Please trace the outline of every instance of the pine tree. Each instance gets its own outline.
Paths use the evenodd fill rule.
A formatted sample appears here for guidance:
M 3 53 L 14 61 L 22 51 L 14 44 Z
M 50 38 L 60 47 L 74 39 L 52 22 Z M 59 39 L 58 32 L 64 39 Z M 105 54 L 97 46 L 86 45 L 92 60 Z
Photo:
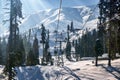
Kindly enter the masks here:
M 91 40 L 90 44 L 91 46 L 90 45 L 91 49 L 90 49 L 92 54 L 90 55 L 93 57 L 95 57 L 95 53 L 96 55 L 95 51 L 95 47 L 97 36 L 97 31 L 94 29 L 92 32 L 91 37 L 90 41 Z
M 86 51 L 87 47 L 87 34 L 85 34 L 82 36 L 82 40 L 83 44 L 82 42 L 83 47 L 83 51 L 84 57 L 87 56 L 87 49 Z
M 49 51 L 49 29 L 47 32 L 47 38 L 45 44 L 45 53 L 47 54 L 46 57 L 46 62 L 49 62 L 51 59 L 51 55 Z
M 106 28 L 107 33 L 105 34 L 109 37 L 107 37 L 107 42 L 108 56 L 109 60 L 108 58 L 108 66 L 111 66 L 111 60 L 115 58 L 116 56 L 116 54 L 118 51 L 119 46 L 118 48 L 119 43 L 118 45 L 119 40 L 117 30 L 118 32 L 119 20 L 120 19 L 118 19 L 120 15 L 119 14 L 120 10 L 119 6 L 120 8 L 120 3 L 119 5 L 120 1 L 118 0 L 109 0 L 111 1 L 105 0 L 107 1 L 102 0 L 99 2 L 104 4 L 100 5 L 104 8 L 99 8 L 104 10 L 101 10 L 101 14 L 102 12 L 103 14 L 102 18 L 104 16 L 105 19 L 107 23 L 106 22 L 107 26 L 106 24 L 107 30 Z M 105 22 L 104 20 L 103 23 Z M 117 18 L 116 16 L 117 14 Z M 114 17 L 116 18 L 113 18 Z
M 118 46 L 117 44 L 119 55 L 120 53 L 120 17 L 119 12 L 120 14 L 120 3 L 119 5 L 120 1 L 118 0 L 117 2 L 118 6 L 117 4 L 116 7 L 117 11 L 116 9 L 118 15 L 119 15 L 119 19 L 117 22 L 118 25 L 116 26 L 118 27 L 117 34 L 117 42 Z
M 20 65 L 22 65 L 25 64 L 25 57 L 27 56 L 25 55 L 25 48 L 24 48 L 23 39 L 20 37 L 20 39 L 19 39 L 19 49 L 18 50 L 20 52 L 19 54 L 21 55 L 17 57 L 20 57 L 19 63 L 20 62 Z M 21 56 L 21 57 L 20 56 Z
M 66 57 L 69 61 L 71 58 L 71 43 L 69 42 L 67 42 L 66 47 Z
M 35 55 L 33 53 L 33 49 L 31 48 L 28 54 L 27 59 L 27 65 L 31 66 L 36 65 L 35 62 Z
M 68 24 L 67 29 L 67 42 L 65 51 L 66 53 L 66 57 L 69 61 L 71 58 L 71 43 L 69 39 L 70 39 L 69 32 L 70 26 Z
M 32 48 L 31 44 L 27 38 L 26 34 L 23 38 L 23 44 L 25 51 L 25 64 L 27 64 L 27 60 L 28 54 L 31 48 Z
M 70 31 L 73 32 L 74 32 L 73 20 L 71 23 Z
M 6 39 L 7 38 L 3 37 L 1 45 L 2 45 L 1 50 L 2 48 L 2 52 L 3 56 L 2 54 L 3 61 L 4 66 L 6 63 L 8 54 L 7 53 L 7 44 Z
M 118 51 L 120 55 L 120 27 L 119 25 L 118 32 L 118 37 L 117 35 L 118 41 L 118 45 L 117 48 L 118 46 Z
M 52 65 L 53 65 L 52 56 L 50 52 L 48 52 L 48 60 L 51 64 Z
M 96 30 L 92 30 L 94 31 L 88 31 L 80 37 L 79 37 L 77 41 L 78 41 L 77 44 L 77 45 L 79 49 L 78 49 L 80 57 L 80 58 L 83 57 L 94 57 L 95 55 L 95 46 L 97 35 L 97 34 Z
M 35 34 L 35 38 L 33 44 L 33 53 L 35 57 L 35 64 L 39 64 L 39 49 L 38 40 Z
M 80 56 L 84 57 L 84 40 L 82 35 L 81 38 L 79 41 L 79 45 L 82 46 L 81 49 L 81 51 Z
M 40 43 L 42 43 L 43 47 L 43 54 L 42 63 L 43 65 L 45 61 L 46 63 L 46 58 L 47 54 L 45 53 L 45 49 L 46 37 L 46 30 L 44 25 L 42 23 L 41 27 L 42 26 L 41 30 L 42 29 L 41 35 L 41 39 Z
M 77 39 L 75 42 L 75 51 L 76 57 L 76 61 L 78 61 L 80 57 L 80 50 L 79 52 L 80 48 L 78 42 L 77 44 Z
M 78 49 L 80 57 L 81 58 L 84 56 L 83 51 L 82 44 L 82 40 L 79 36 L 78 41 Z
M 21 11 L 22 7 L 22 4 L 20 0 L 10 0 L 10 32 L 8 40 L 8 55 L 9 53 L 7 63 L 8 63 L 5 67 L 5 71 L 9 72 L 8 76 L 9 76 L 8 80 L 12 80 L 14 78 L 14 74 L 13 70 L 14 72 L 13 68 L 15 67 L 15 63 L 16 63 L 14 59 L 15 55 L 17 51 L 17 46 L 20 44 L 17 44 L 17 42 L 19 34 L 18 22 L 18 18 L 22 18 L 22 9 Z
M 116 5 L 113 5 L 117 3 L 116 2 L 117 0 L 114 1 L 110 0 L 112 1 L 107 2 L 109 1 L 106 2 L 107 4 L 106 8 L 107 6 L 106 12 L 107 10 L 106 15 L 109 15 L 105 18 L 107 18 L 111 21 L 108 22 L 108 27 L 107 25 L 108 29 L 107 31 L 109 32 L 106 34 L 110 35 L 108 37 L 108 58 L 109 56 L 108 62 L 108 66 L 111 66 L 111 60 L 115 58 L 116 54 L 115 45 L 116 47 L 116 43 L 115 39 L 116 41 L 115 36 L 115 34 L 116 30 L 115 32 L 116 26 L 114 24 L 115 21 L 116 23 L 115 19 L 111 20 L 113 16 L 114 17 L 116 13 Z
M 98 56 L 101 56 L 103 53 L 102 45 L 99 39 L 97 39 L 96 42 L 95 46 L 96 58 L 96 62 L 95 64 L 97 67 L 98 63 Z
M 33 47 L 30 41 L 31 37 L 30 39 L 31 35 L 31 29 L 29 29 L 29 31 L 28 38 L 26 34 L 25 35 L 23 38 L 23 42 L 25 50 L 25 54 L 26 58 L 25 56 L 26 62 L 25 61 L 26 65 L 28 61 L 27 62 L 28 58 L 28 56 L 30 51 Z

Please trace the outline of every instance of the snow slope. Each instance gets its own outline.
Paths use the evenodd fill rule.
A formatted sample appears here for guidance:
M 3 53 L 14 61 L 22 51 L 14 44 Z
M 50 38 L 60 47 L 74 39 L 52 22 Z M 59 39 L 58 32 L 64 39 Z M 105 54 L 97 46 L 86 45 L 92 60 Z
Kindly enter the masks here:
M 120 64 L 119 59 L 112 61 L 112 67 L 108 67 L 107 64 L 108 61 L 107 60 L 103 60 L 98 62 L 99 64 L 99 66 L 97 67 L 91 62 L 94 60 L 85 60 L 77 62 L 70 62 L 65 59 L 65 63 L 63 67 L 53 66 L 38 66 L 40 65 L 29 67 L 21 67 L 17 68 L 18 73 L 17 76 L 18 80 L 119 80 L 120 78 Z
M 61 10 L 60 21 L 59 28 L 57 28 L 61 31 L 64 31 L 62 30 L 66 31 L 68 23 L 70 26 L 71 21 L 73 21 L 73 23 L 74 27 L 79 29 L 82 28 L 86 21 L 87 21 L 86 26 L 85 24 L 85 28 L 90 28 L 92 29 L 97 27 L 97 23 L 98 19 L 97 21 L 98 14 L 98 10 L 97 7 L 94 11 L 95 6 L 78 6 L 74 7 L 71 7 L 73 8 L 67 7 L 63 7 Z M 30 15 L 25 16 L 23 20 L 22 19 L 22 24 L 19 25 L 20 31 L 21 33 L 28 32 L 29 29 L 32 29 L 37 27 L 41 28 L 41 24 L 44 24 L 46 28 L 50 30 L 50 32 L 54 32 L 52 31 L 56 30 L 58 21 L 58 13 L 59 13 L 58 9 L 50 9 L 43 11 L 39 11 L 35 13 L 35 12 L 30 14 Z M 1 35 L 5 35 L 4 36 L 9 34 L 9 26 L 6 26 L 9 24 L 4 25 L 3 26 L 1 22 L 0 24 L 0 31 Z M 92 13 L 94 14 L 91 14 Z
M 68 61 L 65 57 L 64 59 L 64 66 L 55 66 L 57 65 L 51 66 L 44 66 L 38 65 L 34 66 L 18 67 L 16 69 L 17 71 L 16 80 L 120 80 L 120 59 L 113 60 L 112 63 L 112 67 L 109 67 L 107 66 L 108 60 L 99 60 L 98 63 L 99 64 L 98 67 L 95 66 L 93 62 L 95 60 L 92 58 L 89 60 L 84 60 L 76 62 L 73 61 L 73 62 Z M 2 71 L 4 67 L 2 66 L 0 66 L 0 80 L 7 80 L 7 76 L 6 78 L 2 73 Z
M 95 6 L 78 6 L 76 7 L 70 8 L 66 7 L 62 8 L 61 11 L 60 19 L 59 30 L 66 30 L 67 25 L 70 24 L 71 21 L 73 21 L 75 29 L 76 28 L 81 28 L 91 14 L 92 13 L 93 13 L 91 17 L 88 21 L 90 23 L 97 24 L 90 21 L 95 21 L 96 23 L 98 15 L 98 11 L 97 7 L 94 11 Z M 41 27 L 41 24 L 44 24 L 48 30 L 49 28 L 51 32 L 52 31 L 56 29 L 58 20 L 58 16 L 59 10 L 57 9 L 47 9 L 49 10 L 41 11 L 40 11 L 36 13 L 32 14 L 28 16 L 23 20 L 21 25 L 20 26 L 20 31 L 24 31 L 37 26 L 38 28 L 38 26 Z M 96 25 L 91 25 L 91 29 L 93 26 L 96 27 Z

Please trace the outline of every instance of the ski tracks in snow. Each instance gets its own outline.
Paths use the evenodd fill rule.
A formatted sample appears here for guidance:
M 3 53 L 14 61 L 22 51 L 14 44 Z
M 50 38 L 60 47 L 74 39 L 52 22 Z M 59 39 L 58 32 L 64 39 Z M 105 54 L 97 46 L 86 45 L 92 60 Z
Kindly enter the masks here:
M 66 72 L 67 70 L 68 75 L 71 75 L 65 79 L 63 80 L 68 80 L 69 78 L 73 78 L 74 76 L 75 79 L 73 80 L 81 80 L 78 75 L 74 73 L 71 69 L 66 66 L 63 67 L 63 68 Z M 73 77 L 71 77 L 71 76 L 72 76 Z

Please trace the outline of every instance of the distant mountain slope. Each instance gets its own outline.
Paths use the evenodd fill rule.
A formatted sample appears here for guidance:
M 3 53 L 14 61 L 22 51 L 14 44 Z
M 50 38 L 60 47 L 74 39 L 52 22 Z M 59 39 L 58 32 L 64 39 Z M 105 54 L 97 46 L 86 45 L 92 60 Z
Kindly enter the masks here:
M 33 41 L 34 38 L 33 38 L 37 31 L 37 37 L 40 42 L 41 32 L 40 27 L 41 29 L 41 24 L 44 24 L 47 29 L 49 29 L 50 33 L 50 52 L 54 53 L 54 49 L 56 42 L 55 44 L 56 35 L 57 34 L 53 33 L 57 26 L 58 18 L 58 11 L 59 13 L 58 9 L 50 9 L 45 11 L 40 11 L 36 13 L 32 14 L 28 16 L 23 20 L 21 25 L 18 27 L 20 27 L 20 31 L 22 32 L 27 31 L 27 36 L 28 34 L 28 30 L 31 29 L 32 29 L 31 34 L 31 36 L 34 36 L 29 40 Z M 76 6 L 78 7 L 71 8 L 65 7 L 67 8 L 62 8 L 61 11 L 60 19 L 59 30 L 62 31 L 63 35 L 63 38 L 66 38 L 67 34 L 66 36 L 67 25 L 69 24 L 70 26 L 71 21 L 73 21 L 74 27 L 74 28 L 78 28 L 81 29 L 85 23 L 87 24 L 84 27 L 85 28 L 87 28 L 92 29 L 97 27 L 97 21 L 98 13 L 98 9 L 96 9 L 93 13 L 93 8 L 94 10 L 95 6 L 89 6 L 91 7 L 83 6 Z M 78 35 L 77 34 L 79 34 L 80 37 L 79 31 L 77 32 L 79 33 L 73 34 L 75 33 L 70 33 L 70 37 L 71 39 L 69 40 L 77 39 L 78 37 Z M 40 44 L 39 52 L 40 50 L 40 55 L 43 55 L 41 54 L 42 52 L 42 47 L 40 43 L 39 46 Z M 65 48 L 66 44 L 64 42 L 61 46 Z M 60 35 L 57 36 L 60 37 Z M 39 27 L 39 32 L 38 30 Z M 57 46 L 59 45 L 58 43 Z M 87 21 L 87 23 L 86 22 Z
M 41 24 L 44 24 L 47 29 L 49 29 L 50 33 L 50 52 L 52 52 L 53 53 L 55 45 L 55 41 L 56 35 L 57 34 L 53 33 L 57 26 L 58 18 L 58 9 L 48 9 L 50 10 L 40 11 L 39 12 L 29 15 L 22 20 L 22 22 L 19 26 L 20 30 L 20 32 L 25 32 L 25 30 L 28 36 L 28 30 L 31 29 L 32 29 L 31 36 L 32 36 L 30 40 L 31 40 L 32 43 L 34 39 L 35 38 L 33 38 L 36 32 L 37 32 L 37 37 L 40 42 L 41 38 L 41 32 L 40 27 L 41 29 Z M 85 23 L 86 25 L 83 27 L 86 28 L 91 28 L 89 29 L 97 28 L 97 25 L 98 9 L 94 10 L 96 11 L 93 11 L 95 7 L 96 6 L 78 6 L 76 7 L 71 8 L 67 7 L 61 9 L 60 21 L 59 28 L 59 31 L 60 29 L 63 33 L 63 37 L 66 38 L 66 33 L 67 25 L 71 23 L 71 21 L 73 21 L 74 27 L 74 28 L 78 28 L 81 29 Z M 7 27 L 3 27 L 1 24 L 0 26 L 0 32 L 5 34 L 7 35 L 10 33 L 7 30 L 9 26 Z M 78 34 L 80 37 L 80 32 L 79 30 L 77 34 L 71 33 L 70 34 L 71 40 L 76 39 L 78 38 Z M 40 43 L 39 42 L 40 48 L 39 46 L 40 55 L 42 55 L 42 47 Z M 65 48 L 66 43 L 64 43 L 61 45 Z M 6 30 L 7 32 L 5 33 L 2 31 Z M 60 37 L 60 35 L 57 36 Z M 38 29 L 39 26 L 39 31 Z M 59 45 L 58 43 L 57 45 Z M 87 23 L 86 22 L 87 20 Z
M 67 25 L 70 24 L 71 21 L 73 21 L 74 25 L 74 27 L 79 28 L 83 27 L 82 26 L 86 21 L 92 12 L 95 13 L 93 14 L 92 15 L 88 21 L 90 25 L 90 21 L 93 24 L 92 22 L 97 21 L 98 11 L 98 9 L 97 9 L 93 12 L 93 10 L 95 6 L 89 6 L 91 7 L 83 6 L 76 6 L 78 7 L 71 8 L 65 7 L 67 8 L 62 8 L 61 11 L 60 20 L 59 29 L 62 30 L 66 30 Z M 31 28 L 37 27 L 37 26 L 41 27 L 41 24 L 44 24 L 48 30 L 49 28 L 51 32 L 52 31 L 56 29 L 58 20 L 58 9 L 48 9 L 50 10 L 40 11 L 34 14 L 32 14 L 28 16 L 23 20 L 21 25 L 20 26 L 20 31 L 27 30 Z M 95 26 L 97 25 L 91 25 L 91 27 Z M 96 24 L 95 22 L 94 24 Z

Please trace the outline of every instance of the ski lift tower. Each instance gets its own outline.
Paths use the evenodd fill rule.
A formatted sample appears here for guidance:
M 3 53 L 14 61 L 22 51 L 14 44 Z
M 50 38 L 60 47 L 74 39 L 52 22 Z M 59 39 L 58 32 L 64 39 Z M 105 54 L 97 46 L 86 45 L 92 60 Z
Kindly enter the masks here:
M 57 66 L 64 66 L 63 55 L 64 52 L 62 48 L 62 43 L 66 41 L 63 39 L 63 34 L 61 32 L 60 35 L 58 38 L 58 40 L 57 38 L 55 42 L 60 44 L 59 45 L 57 48 L 55 45 L 55 47 L 56 51 L 55 49 L 57 56 Z

